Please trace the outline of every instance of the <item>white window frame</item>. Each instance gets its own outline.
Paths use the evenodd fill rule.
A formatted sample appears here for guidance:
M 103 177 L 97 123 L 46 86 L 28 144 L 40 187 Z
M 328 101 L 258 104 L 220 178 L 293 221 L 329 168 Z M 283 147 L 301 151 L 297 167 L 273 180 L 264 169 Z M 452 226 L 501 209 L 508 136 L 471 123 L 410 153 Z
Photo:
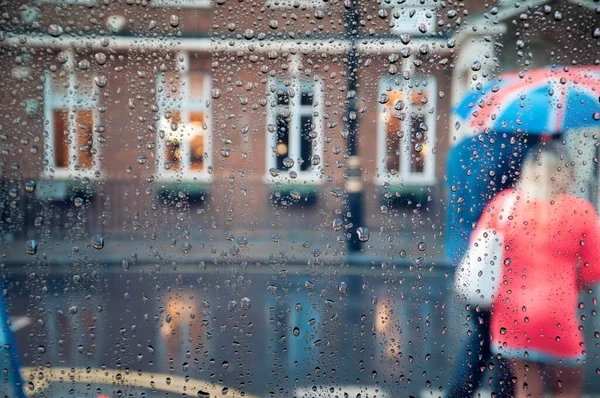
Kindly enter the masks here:
M 156 7 L 173 8 L 177 7 L 184 8 L 211 8 L 211 0 L 150 0 L 150 5 Z
M 296 77 L 290 86 L 296 93 L 294 97 L 290 99 L 289 107 L 291 108 L 289 135 L 290 142 L 288 156 L 294 160 L 294 164 L 292 168 L 285 170 L 280 170 L 279 176 L 271 176 L 270 170 L 277 167 L 277 132 L 271 132 L 266 128 L 266 173 L 263 181 L 269 184 L 279 183 L 292 185 L 296 184 L 319 185 L 323 183 L 324 122 L 323 113 L 323 80 L 315 77 L 311 80 L 302 80 Z M 312 140 L 313 146 L 313 155 L 318 155 L 322 162 L 318 165 L 311 165 L 309 169 L 302 171 L 297 161 L 301 154 L 301 116 L 310 115 L 314 117 L 315 130 L 318 136 Z M 281 80 L 271 78 L 268 83 L 267 96 L 269 98 L 267 116 L 267 125 L 277 125 L 278 108 L 287 106 L 278 105 L 273 108 L 270 101 L 276 100 L 277 89 L 274 93 L 270 91 L 270 87 L 275 86 L 278 90 L 281 86 Z M 307 87 L 309 86 L 313 94 L 313 105 L 301 105 L 302 88 Z M 297 172 L 297 177 L 292 179 L 289 175 L 291 171 Z M 312 159 L 302 159 L 309 163 Z M 315 111 L 319 116 L 314 116 Z
M 156 165 L 157 169 L 157 178 L 162 181 L 174 180 L 180 180 L 184 182 L 201 182 L 208 183 L 212 181 L 213 176 L 209 171 L 212 167 L 212 120 L 209 107 L 207 103 L 211 97 L 212 75 L 202 72 L 189 72 L 189 53 L 181 53 L 176 56 L 182 59 L 179 75 L 181 76 L 181 95 L 175 99 L 162 98 L 162 84 L 163 74 L 159 73 L 156 78 L 157 99 L 160 109 L 160 119 L 157 123 Z M 164 118 L 166 111 L 178 111 L 181 116 L 181 124 L 180 129 L 185 129 L 183 136 L 184 138 L 181 147 L 181 170 L 165 169 L 165 162 L 166 136 L 163 140 L 160 136 L 162 129 L 166 133 L 170 131 L 170 121 Z M 207 127 L 203 132 L 204 138 L 203 170 L 192 170 L 190 156 L 190 142 L 193 135 L 191 131 L 192 127 L 189 122 L 191 112 L 202 111 L 204 115 L 204 122 Z M 204 81 L 202 99 L 190 99 L 190 75 L 203 75 Z
M 393 184 L 428 185 L 432 185 L 436 183 L 435 169 L 436 165 L 436 147 L 437 83 L 434 77 L 429 76 L 411 79 L 411 82 L 403 82 L 399 87 L 392 79 L 385 77 L 380 80 L 378 95 L 388 93 L 386 89 L 391 86 L 393 90 L 409 91 L 422 89 L 427 90 L 428 103 L 422 106 L 420 112 L 417 106 L 405 100 L 405 107 L 401 112 L 406 113 L 406 119 L 402 122 L 404 134 L 399 143 L 401 154 L 399 169 L 395 175 L 390 173 L 387 169 L 387 134 L 386 127 L 387 117 L 395 117 L 398 111 L 391 112 L 387 111 L 392 104 L 378 104 L 377 117 L 377 183 L 381 185 L 386 182 Z M 428 128 L 426 139 L 426 160 L 423 172 L 410 172 L 411 160 L 410 131 L 403 126 L 406 122 L 410 123 L 411 113 L 417 113 L 425 116 L 425 122 Z M 415 81 L 419 81 L 419 87 L 408 88 L 408 85 L 412 82 L 413 86 Z M 427 86 L 423 86 L 423 81 L 427 81 Z M 433 113 L 429 112 L 433 107 Z
M 88 4 L 88 0 L 36 0 L 35 3 L 38 4 L 48 4 L 67 5 L 79 5 L 83 6 Z
M 68 179 L 74 176 L 83 177 L 95 177 L 100 168 L 100 148 L 97 127 L 101 118 L 97 108 L 98 102 L 96 97 L 90 92 L 85 94 L 77 93 L 76 85 L 78 76 L 70 70 L 67 75 L 68 87 L 66 88 L 67 94 L 53 92 L 53 76 L 49 71 L 45 71 L 44 96 L 44 118 L 48 129 L 45 135 L 46 140 L 44 146 L 45 166 L 42 177 L 58 179 Z M 83 109 L 92 111 L 93 122 L 92 126 L 93 148 L 96 152 L 92 154 L 92 168 L 78 169 L 76 167 L 78 152 L 78 139 L 72 139 L 68 148 L 67 161 L 68 167 L 57 167 L 55 153 L 55 128 L 54 109 L 68 110 L 68 131 L 71 136 L 78 130 L 76 116 L 77 111 Z M 68 55 L 70 59 L 66 62 L 72 62 L 72 55 Z
M 322 0 L 266 0 L 265 3 L 266 6 L 272 9 L 317 9 L 326 7 L 326 3 Z M 298 3 L 299 5 L 298 7 L 294 7 L 294 3 Z
M 392 34 L 400 34 L 407 33 L 417 35 L 419 36 L 424 34 L 418 30 L 419 22 L 419 13 L 425 13 L 429 11 L 432 15 L 431 19 L 426 17 L 428 30 L 425 35 L 429 35 L 437 32 L 437 22 L 436 9 L 439 8 L 439 3 L 428 0 L 423 4 L 418 0 L 409 0 L 400 5 L 397 4 L 397 0 L 392 0 L 388 3 L 384 2 L 382 6 L 390 9 L 390 13 L 397 12 L 399 13 L 401 17 L 397 19 L 391 16 L 389 17 L 390 21 L 394 22 L 394 26 L 391 29 Z M 415 11 L 415 15 L 411 18 L 409 15 L 411 11 Z

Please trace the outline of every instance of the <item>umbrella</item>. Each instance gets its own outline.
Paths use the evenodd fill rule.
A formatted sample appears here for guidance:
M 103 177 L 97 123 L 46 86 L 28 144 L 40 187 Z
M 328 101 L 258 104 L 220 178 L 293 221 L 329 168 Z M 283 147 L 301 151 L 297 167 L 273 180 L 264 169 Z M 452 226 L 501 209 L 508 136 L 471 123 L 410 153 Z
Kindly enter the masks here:
M 456 108 L 456 114 L 467 129 L 476 133 L 488 130 L 499 132 L 539 134 L 556 134 L 568 130 L 593 126 L 600 127 L 600 66 L 581 66 L 579 67 L 545 68 L 526 72 L 513 73 L 501 75 L 498 79 L 467 95 Z
M 513 185 L 522 161 L 528 150 L 547 136 L 559 137 L 562 132 L 587 127 L 600 127 L 600 66 L 584 67 L 546 68 L 525 72 L 506 74 L 466 95 L 455 109 L 459 122 L 470 134 L 451 149 L 447 164 L 447 179 L 448 191 L 446 231 L 446 252 L 453 262 L 457 262 L 467 249 L 469 237 L 484 208 L 499 191 Z

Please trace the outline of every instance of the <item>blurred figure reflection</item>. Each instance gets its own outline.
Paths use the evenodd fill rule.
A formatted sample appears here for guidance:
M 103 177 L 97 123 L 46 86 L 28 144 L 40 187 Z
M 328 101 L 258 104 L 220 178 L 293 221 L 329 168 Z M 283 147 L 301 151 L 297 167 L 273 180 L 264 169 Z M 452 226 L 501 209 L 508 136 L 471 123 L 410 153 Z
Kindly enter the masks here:
M 540 144 L 529 152 L 523 164 L 520 178 L 514 189 L 505 190 L 496 196 L 485 210 L 478 227 L 502 230 L 505 245 L 503 273 L 491 314 L 491 352 L 510 360 L 511 370 L 517 381 L 515 391 L 515 397 L 542 397 L 546 379 L 549 387 L 556 396 L 577 398 L 581 395 L 583 376 L 581 365 L 585 355 L 584 339 L 577 315 L 578 295 L 580 290 L 600 280 L 600 234 L 597 216 L 592 205 L 585 200 L 567 194 L 574 172 L 566 155 L 566 148 L 554 141 Z M 508 220 L 500 220 L 505 206 L 510 206 Z

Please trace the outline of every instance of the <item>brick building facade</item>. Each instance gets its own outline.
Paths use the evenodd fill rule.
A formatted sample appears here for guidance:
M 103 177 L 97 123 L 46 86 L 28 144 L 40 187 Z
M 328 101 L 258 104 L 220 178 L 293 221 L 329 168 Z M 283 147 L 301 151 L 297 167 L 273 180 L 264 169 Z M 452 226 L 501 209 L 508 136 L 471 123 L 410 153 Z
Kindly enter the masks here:
M 503 72 L 553 64 L 597 64 L 598 37 L 590 27 L 598 26 L 599 18 L 592 1 L 468 3 L 426 0 L 394 1 L 280 0 L 241 1 L 171 0 L 73 0 L 66 2 L 44 0 L 33 4 L 18 2 L 8 4 L 2 20 L 0 46 L 1 86 L 1 175 L 7 200 L 3 207 L 4 232 L 23 238 L 66 236 L 75 240 L 91 234 L 132 238 L 178 239 L 178 246 L 197 239 L 209 241 L 250 236 L 255 240 L 344 241 L 346 228 L 344 201 L 348 179 L 348 118 L 358 119 L 357 150 L 360 160 L 364 226 L 371 230 L 372 252 L 399 252 L 393 242 L 430 241 L 435 255 L 443 252 L 446 158 L 453 144 L 470 132 L 458 127 L 451 108 L 469 89 Z M 353 48 L 358 53 L 357 91 L 349 91 L 348 53 Z M 356 113 L 348 114 L 348 102 L 356 101 Z

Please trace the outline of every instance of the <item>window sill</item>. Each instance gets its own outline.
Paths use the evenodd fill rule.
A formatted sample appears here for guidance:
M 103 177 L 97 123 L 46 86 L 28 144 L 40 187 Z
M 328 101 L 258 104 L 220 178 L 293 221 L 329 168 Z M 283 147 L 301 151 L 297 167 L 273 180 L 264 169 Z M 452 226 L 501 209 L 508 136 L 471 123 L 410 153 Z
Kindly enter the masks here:
M 297 184 L 285 183 L 278 186 L 274 184 L 270 186 L 269 191 L 271 199 L 271 203 L 288 206 L 296 204 L 309 205 L 315 204 L 317 201 L 317 196 L 320 189 L 320 184 Z
M 61 202 L 59 201 L 66 202 L 70 200 L 73 200 L 78 197 L 89 200 L 95 196 L 96 192 L 96 182 L 92 180 L 89 183 L 85 184 L 79 180 L 75 180 L 71 178 L 56 177 L 51 179 L 47 178 L 40 179 L 37 183 L 36 192 L 37 199 Z
M 321 174 L 299 174 L 297 178 L 293 179 L 286 175 L 282 175 L 274 177 L 268 174 L 263 177 L 263 183 L 271 185 L 280 184 L 283 186 L 319 186 L 323 185 L 324 181 Z
M 157 173 L 157 182 L 164 184 L 178 184 L 178 180 L 183 184 L 207 184 L 213 181 L 213 175 L 203 172 L 188 172 L 184 173 L 176 172 L 164 172 Z
M 184 179 L 180 182 L 169 180 L 160 180 L 156 182 L 156 193 L 163 203 L 167 204 L 184 200 L 195 203 L 203 202 L 209 190 L 209 184 L 206 182 L 201 182 Z
M 424 183 L 422 184 L 409 183 L 411 184 L 391 183 L 389 189 L 382 189 L 381 196 L 381 202 L 396 206 L 410 207 L 415 205 L 427 203 L 429 195 L 429 188 L 435 184 Z

